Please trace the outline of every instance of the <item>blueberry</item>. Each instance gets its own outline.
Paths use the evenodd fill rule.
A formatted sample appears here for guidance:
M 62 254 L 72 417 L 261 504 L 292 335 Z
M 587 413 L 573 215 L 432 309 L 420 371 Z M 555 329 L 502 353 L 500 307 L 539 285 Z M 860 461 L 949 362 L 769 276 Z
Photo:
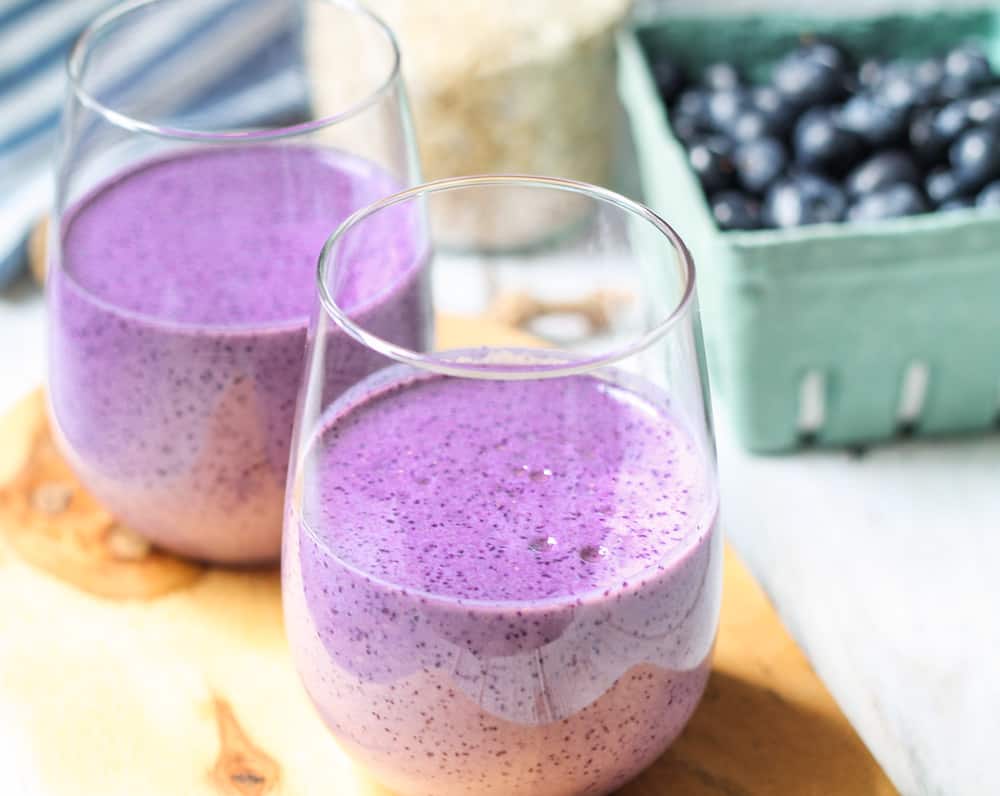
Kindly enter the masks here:
M 846 172 L 859 158 L 863 151 L 863 143 L 857 135 L 841 127 L 830 109 L 816 108 L 803 113 L 794 128 L 793 141 L 796 161 L 807 169 L 839 174 Z
M 725 230 L 750 230 L 759 228 L 761 224 L 760 204 L 757 200 L 737 191 L 724 191 L 713 196 L 711 200 L 711 206 L 712 214 L 719 228 Z
M 734 183 L 735 169 L 731 156 L 731 144 L 726 140 L 716 135 L 695 142 L 688 151 L 689 162 L 705 192 L 711 194 L 729 187 Z
M 859 136 L 871 147 L 882 147 L 898 142 L 903 136 L 906 128 L 907 116 L 905 110 L 893 107 L 868 94 L 856 94 L 841 107 L 837 115 L 837 120 L 841 127 Z
M 785 149 L 780 141 L 774 138 L 762 138 L 740 144 L 735 150 L 733 158 L 740 183 L 747 192 L 761 194 L 782 175 L 787 165 L 788 157 Z
M 969 122 L 974 125 L 1000 126 L 1000 89 L 995 89 L 991 91 L 981 94 L 969 100 L 966 110 Z
M 805 37 L 799 51 L 803 56 L 843 72 L 853 69 L 853 60 L 848 52 L 836 42 L 830 39 L 810 35 Z
M 671 126 L 676 137 L 681 141 L 688 145 L 698 138 L 703 137 L 707 132 L 694 117 L 682 115 L 672 115 L 670 120 Z
M 895 218 L 926 212 L 928 208 L 925 201 L 917 188 L 907 182 L 884 187 L 877 191 L 862 197 L 847 210 L 848 221 L 872 221 Z
M 869 158 L 852 170 L 844 182 L 848 194 L 856 197 L 878 191 L 890 185 L 901 183 L 915 184 L 919 178 L 919 172 L 910 154 L 900 150 L 885 150 Z
M 944 68 L 945 76 L 950 80 L 972 89 L 989 84 L 993 79 L 992 70 L 988 59 L 979 47 L 973 44 L 964 44 L 953 50 L 945 57 Z
M 1000 208 L 1000 180 L 995 180 L 987 185 L 976 197 L 976 206 L 984 208 Z
M 941 101 L 946 101 L 966 99 L 975 89 L 965 82 L 955 78 L 950 77 L 946 74 L 939 88 L 939 97 Z
M 706 128 L 710 126 L 709 109 L 709 93 L 699 89 L 689 89 L 682 92 L 678 97 L 671 111 L 671 116 L 685 116 L 701 127 Z
M 917 103 L 924 104 L 936 101 L 939 97 L 941 86 L 945 76 L 944 64 L 941 60 L 929 58 L 920 62 L 913 67 L 912 78 L 917 90 Z
M 963 45 L 950 52 L 944 62 L 945 75 L 940 88 L 941 96 L 949 99 L 966 98 L 974 94 L 977 90 L 987 86 L 995 80 L 988 60 L 982 51 L 974 45 Z
M 975 202 L 971 199 L 965 196 L 961 196 L 946 201 L 937 206 L 937 211 L 946 212 L 971 208 L 975 206 Z
M 810 57 L 808 50 L 797 50 L 785 56 L 775 65 L 772 76 L 773 85 L 791 102 L 800 106 L 807 106 L 836 101 L 844 95 L 846 90 L 846 75 L 842 69 L 818 58 Z
M 743 82 L 740 72 L 732 63 L 721 61 L 707 65 L 702 73 L 702 84 L 712 90 L 717 91 L 733 90 L 741 86 Z
M 787 228 L 818 223 L 830 223 L 839 221 L 843 218 L 846 206 L 845 196 L 842 190 L 833 182 L 821 176 L 808 173 L 802 173 L 775 183 L 767 193 L 764 208 L 764 220 L 769 226 Z
M 968 101 L 964 99 L 959 99 L 950 102 L 939 111 L 933 120 L 934 132 L 938 137 L 949 143 L 953 141 L 972 125 L 968 115 Z
M 889 75 L 878 89 L 878 100 L 892 108 L 908 112 L 917 105 L 931 101 L 912 74 L 902 73 Z
M 758 139 L 772 134 L 776 131 L 771 130 L 768 118 L 760 111 L 754 108 L 749 108 L 741 111 L 731 123 L 729 131 L 735 141 L 748 141 Z
M 750 95 L 750 106 L 765 116 L 767 120 L 767 125 L 772 135 L 783 137 L 788 133 L 796 117 L 796 110 L 774 86 L 759 86 L 752 89 Z
M 923 162 L 929 164 L 936 163 L 944 159 L 950 140 L 939 134 L 935 121 L 940 109 L 932 107 L 918 109 L 912 117 L 909 128 L 908 138 L 910 148 L 914 155 Z
M 723 154 L 727 156 L 731 156 L 735 146 L 734 142 L 725 135 L 710 133 L 697 142 L 708 146 L 718 153 Z
M 949 151 L 949 160 L 964 188 L 977 188 L 1000 176 L 1000 130 L 985 126 L 979 126 L 968 130 L 957 140 L 953 143 Z
M 720 132 L 726 132 L 730 130 L 738 115 L 749 106 L 749 99 L 747 93 L 742 88 L 713 92 L 708 98 L 708 118 L 714 129 Z
M 873 90 L 883 81 L 886 71 L 886 63 L 882 59 L 876 58 L 870 58 L 863 61 L 860 65 L 857 71 L 857 79 L 858 85 L 867 90 Z
M 663 102 L 668 105 L 672 104 L 687 82 L 686 76 L 681 66 L 676 62 L 667 58 L 659 57 L 651 63 L 651 71 L 660 96 Z
M 951 170 L 945 167 L 940 167 L 931 171 L 927 176 L 924 183 L 924 190 L 931 202 L 940 206 L 957 198 L 962 192 L 961 182 L 956 174 Z

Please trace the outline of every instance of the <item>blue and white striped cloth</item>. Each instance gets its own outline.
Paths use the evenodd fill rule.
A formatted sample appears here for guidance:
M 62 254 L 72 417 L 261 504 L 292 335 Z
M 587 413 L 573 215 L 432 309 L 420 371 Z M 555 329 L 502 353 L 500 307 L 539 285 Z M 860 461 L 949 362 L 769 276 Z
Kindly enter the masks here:
M 301 20 L 289 12 L 292 4 L 270 0 L 191 0 L 169 3 L 169 13 L 143 15 L 122 46 L 110 55 L 109 72 L 117 77 L 109 93 L 124 103 L 155 88 L 158 118 L 165 110 L 183 116 L 184 127 L 236 127 L 274 118 L 291 118 L 307 109 L 308 98 L 301 75 L 299 47 Z M 115 0 L 0 0 L 0 289 L 12 281 L 26 265 L 26 239 L 34 223 L 49 209 L 54 191 L 52 172 L 56 135 L 66 90 L 65 61 L 73 41 L 90 20 L 115 4 Z

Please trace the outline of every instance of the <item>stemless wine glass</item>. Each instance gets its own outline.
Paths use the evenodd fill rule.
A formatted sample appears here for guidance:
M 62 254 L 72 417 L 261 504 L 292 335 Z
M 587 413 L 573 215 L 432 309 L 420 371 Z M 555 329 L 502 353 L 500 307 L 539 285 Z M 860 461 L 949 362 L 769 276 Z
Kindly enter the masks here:
M 486 176 L 440 181 L 399 193 L 352 215 L 327 242 L 319 265 L 320 310 L 311 326 L 307 373 L 299 402 L 286 502 L 282 571 L 286 628 L 298 670 L 312 701 L 345 750 L 377 779 L 406 796 L 569 796 L 605 794 L 636 775 L 674 740 L 694 710 L 706 683 L 719 615 L 722 565 L 715 458 L 690 254 L 673 230 L 651 211 L 610 191 L 574 182 L 540 177 Z M 339 298 L 372 254 L 397 257 L 380 232 L 387 226 L 403 230 L 433 269 L 435 307 L 474 312 L 518 303 L 558 309 L 528 334 L 462 323 L 470 338 L 413 349 L 395 329 L 378 329 Z M 435 254 L 440 231 L 425 226 L 439 200 L 476 209 L 493 242 L 510 219 L 491 208 L 538 207 L 543 193 L 560 205 L 575 203 L 585 221 L 543 250 L 513 255 Z M 344 338 L 382 366 L 346 391 L 330 390 L 328 374 L 343 368 Z M 598 334 L 581 334 L 573 309 L 587 309 L 594 297 L 612 300 L 595 316 Z
M 140 0 L 121 4 L 99 18 L 83 33 L 68 59 L 70 90 L 63 121 L 48 293 L 50 343 L 49 410 L 61 449 L 84 484 L 119 518 L 155 543 L 182 554 L 230 564 L 273 560 L 279 554 L 283 497 L 296 394 L 301 377 L 309 312 L 314 308 L 314 262 L 331 229 L 359 207 L 420 181 L 394 36 L 379 20 L 352 2 L 329 0 Z M 417 347 L 430 329 L 422 276 L 407 263 L 382 261 L 357 275 L 340 300 Z M 364 376 L 365 361 L 344 357 L 330 384 L 342 388 Z M 408 250 L 396 230 L 384 229 L 383 244 Z

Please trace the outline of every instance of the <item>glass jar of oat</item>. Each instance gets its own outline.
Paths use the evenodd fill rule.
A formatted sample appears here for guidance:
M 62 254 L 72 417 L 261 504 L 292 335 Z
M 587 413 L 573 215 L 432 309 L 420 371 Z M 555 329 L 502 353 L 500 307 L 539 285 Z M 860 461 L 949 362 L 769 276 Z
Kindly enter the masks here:
M 424 176 L 428 179 L 491 173 L 519 173 L 571 178 L 597 184 L 611 181 L 619 119 L 615 69 L 615 33 L 628 11 L 632 0 L 511 0 L 502 3 L 477 0 L 369 0 L 368 5 L 393 28 L 401 44 L 403 72 L 413 111 Z M 484 192 L 492 206 L 469 208 L 465 202 L 435 202 L 434 224 L 451 246 L 483 248 L 495 244 L 531 246 L 572 226 L 586 204 L 558 191 L 526 207 L 522 192 L 509 202 L 502 192 Z M 313 27 L 309 44 L 316 104 L 340 99 L 332 94 L 349 71 L 337 62 L 338 54 L 324 47 L 322 32 Z

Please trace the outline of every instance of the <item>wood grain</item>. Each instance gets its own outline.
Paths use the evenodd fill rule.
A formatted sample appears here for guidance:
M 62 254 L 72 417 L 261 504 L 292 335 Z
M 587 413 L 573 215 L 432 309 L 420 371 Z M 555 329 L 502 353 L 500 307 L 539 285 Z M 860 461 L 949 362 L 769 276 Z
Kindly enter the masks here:
M 224 699 L 217 697 L 212 701 L 218 730 L 219 754 L 211 773 L 211 779 L 220 792 L 234 796 L 264 796 L 277 788 L 280 776 L 280 768 L 276 761 L 265 752 L 253 744 L 237 720 L 230 705 Z
M 49 230 L 49 218 L 45 217 L 35 225 L 31 233 L 28 243 L 28 259 L 31 273 L 37 283 L 42 286 L 45 282 L 47 266 L 47 238 Z
M 117 526 L 81 488 L 56 452 L 47 431 L 42 397 L 38 393 L 0 421 L 0 736 L 0 791 L 35 796 L 135 796 L 313 796 L 391 796 L 352 767 L 313 712 L 292 668 L 282 629 L 279 580 L 276 571 L 237 571 L 194 567 L 111 531 Z M 679 742 L 618 796 L 884 795 L 893 789 L 782 626 L 762 591 L 730 550 L 726 558 L 725 599 L 714 668 L 704 700 Z M 441 339 L 471 345 L 512 342 L 510 330 L 473 319 L 447 319 L 440 330 Z
M 177 559 L 150 548 L 147 542 L 117 522 L 81 487 L 56 449 L 44 419 L 43 402 L 40 398 L 20 406 L 7 424 L 9 434 L 23 434 L 27 440 L 27 454 L 15 475 L 0 492 L 0 516 L 8 542 L 25 560 L 93 594 L 115 598 L 151 599 L 191 584 L 201 574 L 201 567 Z

